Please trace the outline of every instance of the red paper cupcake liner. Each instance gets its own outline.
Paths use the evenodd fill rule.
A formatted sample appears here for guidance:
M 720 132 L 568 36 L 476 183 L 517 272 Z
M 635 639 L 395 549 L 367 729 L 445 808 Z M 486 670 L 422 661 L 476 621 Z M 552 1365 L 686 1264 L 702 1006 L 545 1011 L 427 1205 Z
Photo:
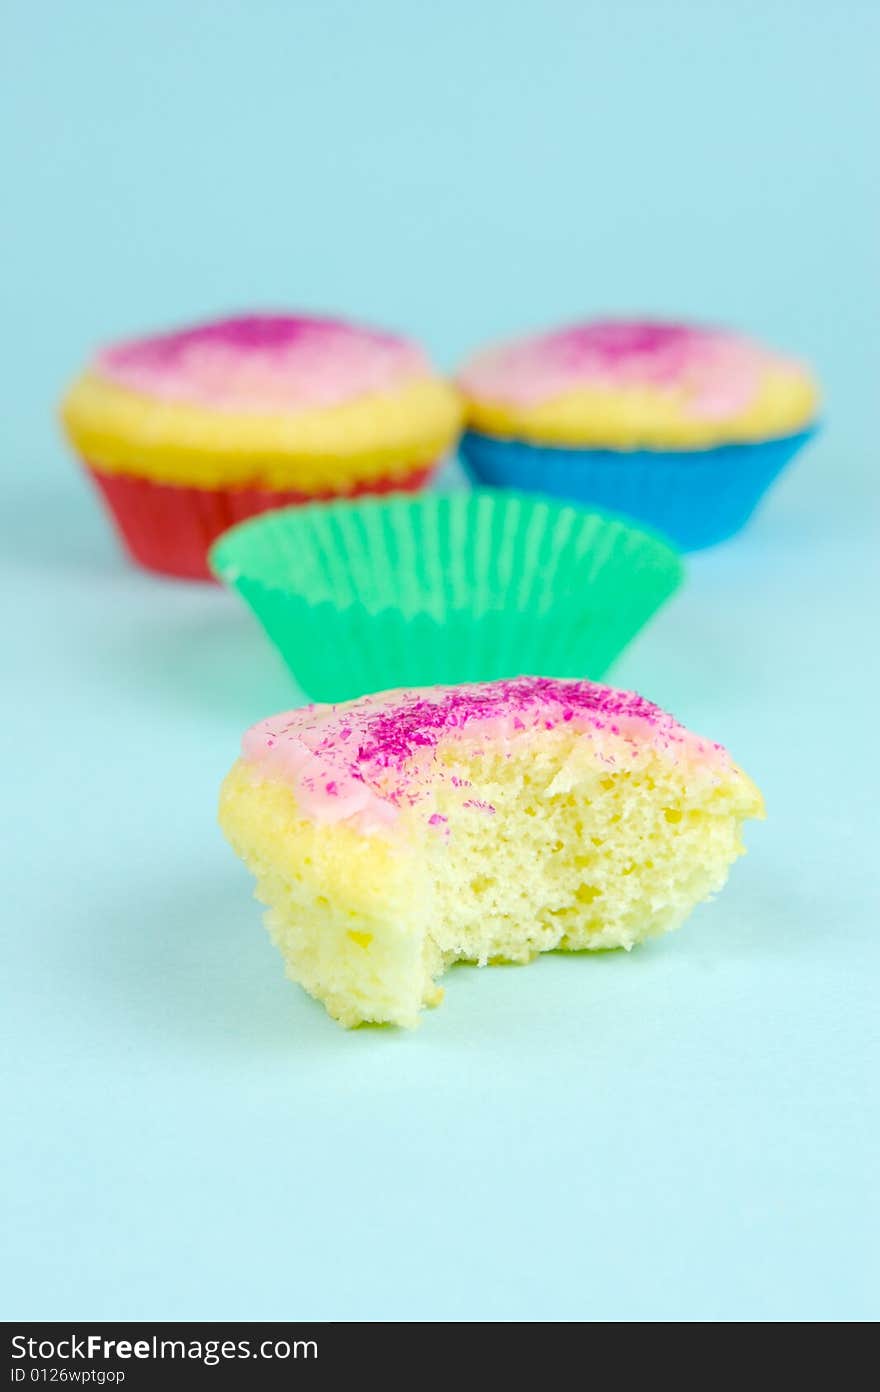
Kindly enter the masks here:
M 162 484 L 141 477 L 108 473 L 86 462 L 86 468 L 96 484 L 130 558 L 146 569 L 179 578 L 214 581 L 206 560 L 209 547 L 228 528 L 255 515 L 284 506 L 369 494 L 410 493 L 422 488 L 436 468 L 436 463 L 425 464 L 401 478 L 383 478 L 359 485 L 345 493 L 306 494 L 293 490 L 277 491 L 254 488 L 206 489 Z

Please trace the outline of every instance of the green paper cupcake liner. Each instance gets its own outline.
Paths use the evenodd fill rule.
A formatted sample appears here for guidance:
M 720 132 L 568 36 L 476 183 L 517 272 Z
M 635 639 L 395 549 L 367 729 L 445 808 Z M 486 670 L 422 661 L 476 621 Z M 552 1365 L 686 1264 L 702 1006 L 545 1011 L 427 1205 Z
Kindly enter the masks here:
M 327 503 L 280 510 L 233 527 L 212 548 L 209 561 L 216 576 L 241 594 L 281 653 L 301 689 L 315 701 L 335 702 L 383 689 L 497 679 L 523 674 L 599 678 L 682 580 L 682 565 L 677 553 L 661 537 L 609 515 L 526 495 L 496 489 L 376 501 Z

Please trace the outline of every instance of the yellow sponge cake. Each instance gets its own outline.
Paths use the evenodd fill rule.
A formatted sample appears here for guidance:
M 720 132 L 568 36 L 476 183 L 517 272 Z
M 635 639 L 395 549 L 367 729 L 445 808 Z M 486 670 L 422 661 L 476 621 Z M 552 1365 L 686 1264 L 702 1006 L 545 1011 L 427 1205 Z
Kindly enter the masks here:
M 346 1027 L 369 1021 L 413 1026 L 422 1007 L 440 1001 L 437 979 L 452 962 L 528 961 L 540 951 L 625 948 L 680 925 L 695 905 L 723 887 L 731 863 L 742 851 L 742 821 L 764 814 L 760 793 L 720 746 L 699 738 L 640 696 L 586 681 L 524 677 L 491 683 L 384 693 L 337 705 L 312 706 L 270 718 L 252 728 L 222 790 L 219 821 L 232 845 L 257 877 L 257 895 L 268 907 L 267 924 L 292 976 Z

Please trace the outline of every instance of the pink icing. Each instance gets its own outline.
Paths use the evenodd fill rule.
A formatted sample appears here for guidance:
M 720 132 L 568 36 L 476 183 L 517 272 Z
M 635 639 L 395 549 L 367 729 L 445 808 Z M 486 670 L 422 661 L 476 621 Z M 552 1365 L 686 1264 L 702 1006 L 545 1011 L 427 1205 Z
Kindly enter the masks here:
M 305 408 L 333 406 L 362 395 L 394 390 L 410 380 L 429 374 L 429 363 L 417 345 L 394 335 L 330 319 L 274 314 L 262 314 L 232 318 L 108 347 L 98 354 L 93 365 L 97 374 L 120 387 L 151 397 L 224 411 L 251 413 L 285 413 Z
M 490 348 L 475 356 L 459 374 L 460 385 L 471 398 L 489 400 L 513 406 L 531 407 L 586 386 L 613 389 L 644 386 L 683 394 L 692 417 L 715 421 L 735 414 L 749 405 L 759 388 L 762 374 L 770 364 L 800 372 L 800 365 L 737 334 L 722 330 L 662 322 L 609 320 L 588 323 Z
M 466 740 L 470 755 L 483 749 L 508 750 L 514 742 L 567 725 L 590 738 L 615 737 L 601 755 L 612 765 L 624 756 L 637 757 L 646 740 L 669 751 L 681 746 L 691 758 L 707 761 L 728 760 L 724 750 L 689 733 L 673 717 L 636 694 L 585 681 L 522 677 L 499 682 L 382 693 L 339 705 L 315 705 L 273 716 L 252 727 L 243 737 L 243 757 L 258 776 L 290 784 L 304 813 L 323 821 L 349 821 L 366 834 L 393 825 L 402 808 L 426 802 L 426 821 L 434 828 L 446 823 L 433 809 L 430 793 L 440 779 L 459 789 L 466 784 L 436 761 L 437 744 Z M 495 813 L 492 803 L 471 795 L 461 805 L 483 815 Z

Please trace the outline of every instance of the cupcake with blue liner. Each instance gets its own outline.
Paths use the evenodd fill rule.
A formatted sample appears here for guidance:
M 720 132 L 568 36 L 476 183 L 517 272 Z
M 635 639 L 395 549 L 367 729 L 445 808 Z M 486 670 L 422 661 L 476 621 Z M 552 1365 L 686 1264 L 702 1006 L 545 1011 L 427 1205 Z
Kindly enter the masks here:
M 460 447 L 468 470 L 478 482 L 553 495 L 619 512 L 657 528 L 684 550 L 717 544 L 742 529 L 773 480 L 815 431 L 819 399 L 816 380 L 802 364 L 732 331 L 656 321 L 598 320 L 491 347 L 475 355 L 458 374 L 469 426 Z

